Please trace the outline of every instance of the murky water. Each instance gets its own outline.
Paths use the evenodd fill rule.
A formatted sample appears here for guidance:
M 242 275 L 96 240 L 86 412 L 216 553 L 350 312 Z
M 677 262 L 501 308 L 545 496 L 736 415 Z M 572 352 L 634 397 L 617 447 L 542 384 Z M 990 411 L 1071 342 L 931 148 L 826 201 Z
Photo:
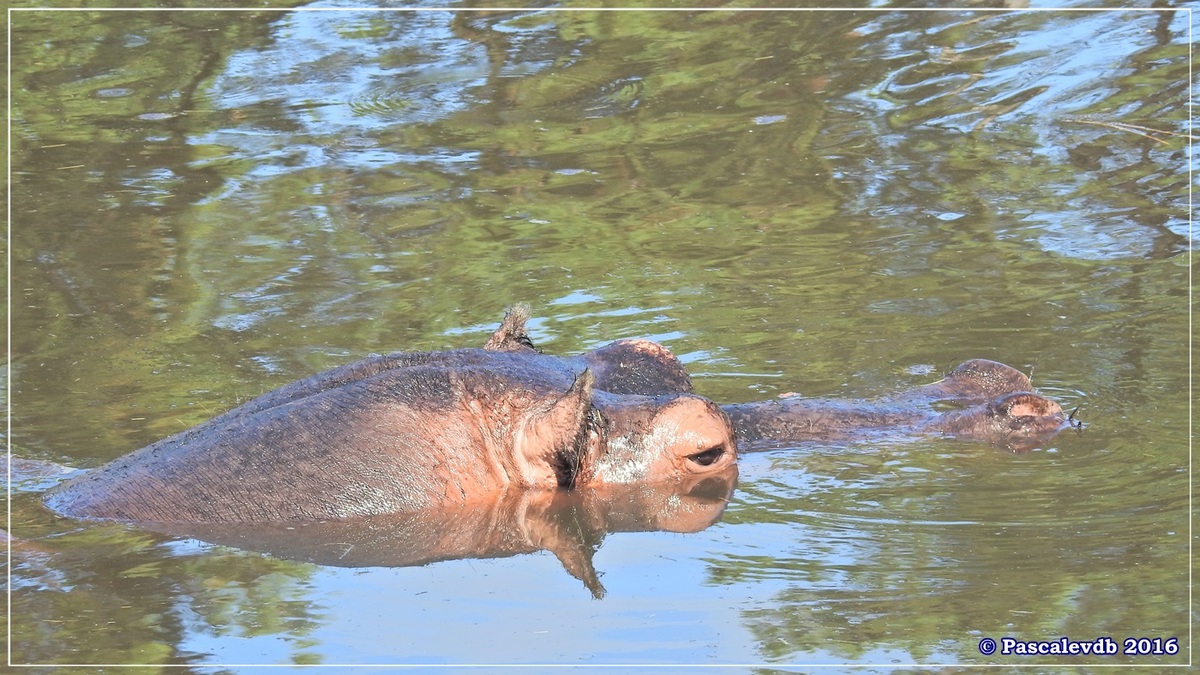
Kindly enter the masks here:
M 17 457 L 89 468 L 199 422 L 271 388 L 372 352 L 478 346 L 514 300 L 533 304 L 533 338 L 549 352 L 574 353 L 626 336 L 661 340 L 687 363 L 701 393 L 727 403 L 796 391 L 809 396 L 869 395 L 928 381 L 967 357 L 993 358 L 1033 372 L 1034 384 L 1081 414 L 1088 427 L 1023 456 L 961 441 L 811 445 L 743 457 L 737 487 L 720 521 L 691 535 L 612 524 L 567 550 L 589 550 L 605 596 L 598 600 L 547 550 L 412 566 L 316 564 L 118 525 L 71 522 L 46 512 L 37 497 L 55 476 L 18 484 L 13 507 L 12 658 L 15 663 L 265 664 L 509 663 L 946 664 L 1186 663 L 1188 659 L 1188 23 L 1184 12 L 394 12 L 15 12 L 12 16 L 11 448 Z M 981 639 L 1179 638 L 1179 654 L 1091 657 L 981 655 Z

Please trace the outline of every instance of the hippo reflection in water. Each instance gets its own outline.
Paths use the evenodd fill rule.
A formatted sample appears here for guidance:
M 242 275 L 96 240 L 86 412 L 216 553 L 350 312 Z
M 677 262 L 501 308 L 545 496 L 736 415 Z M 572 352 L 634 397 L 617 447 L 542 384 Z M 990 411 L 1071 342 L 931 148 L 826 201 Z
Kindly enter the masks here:
M 721 517 L 734 489 L 737 473 L 735 464 L 713 474 L 687 477 L 678 482 L 575 487 L 571 490 L 506 489 L 452 506 L 342 520 L 294 523 L 240 523 L 151 525 L 155 530 L 246 550 L 268 553 L 275 557 L 335 567 L 410 567 L 448 560 L 498 558 L 549 550 L 570 574 L 584 583 L 596 599 L 606 594 L 592 560 L 595 553 L 609 533 L 661 531 L 692 534 L 710 526 Z
M 1072 423 L 1056 403 L 1033 392 L 1029 378 L 1008 366 L 980 359 L 966 362 L 941 381 L 875 400 L 811 400 L 796 398 L 721 406 L 693 393 L 691 380 L 678 360 L 662 346 L 645 340 L 622 340 L 573 358 L 540 354 L 525 333 L 528 307 L 516 306 L 482 348 L 375 356 L 295 382 L 51 489 L 43 500 L 53 510 L 71 517 L 138 522 L 157 529 L 328 564 L 418 564 L 436 559 L 506 555 L 539 548 L 552 549 L 572 572 L 598 592 L 589 558 L 564 545 L 557 513 L 586 514 L 596 542 L 605 532 L 644 529 L 695 531 L 716 522 L 733 487 L 738 449 L 763 449 L 814 440 L 847 440 L 883 434 L 933 433 L 983 441 L 1019 451 L 1036 446 Z M 488 529 L 500 519 L 523 533 L 506 537 Z M 344 544 L 358 536 L 368 537 L 339 553 L 320 542 Z M 612 517 L 612 503 L 625 503 L 624 517 Z M 357 523 L 350 538 L 337 521 Z M 668 505 L 689 507 L 670 517 Z M 306 554 L 293 550 L 302 538 Z

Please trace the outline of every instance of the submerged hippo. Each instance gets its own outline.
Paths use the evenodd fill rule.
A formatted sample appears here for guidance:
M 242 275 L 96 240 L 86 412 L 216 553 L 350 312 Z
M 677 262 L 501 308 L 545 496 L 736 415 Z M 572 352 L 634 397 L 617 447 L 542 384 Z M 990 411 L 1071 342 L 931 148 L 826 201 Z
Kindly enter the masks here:
M 877 401 L 821 402 L 792 399 L 720 407 L 694 393 L 685 369 L 664 347 L 644 340 L 624 340 L 576 357 L 555 357 L 536 351 L 524 329 L 529 309 L 518 305 L 482 348 L 375 356 L 284 386 L 179 434 L 167 438 L 49 490 L 44 503 L 67 516 L 158 523 L 237 523 L 310 522 L 459 507 L 511 488 L 557 489 L 679 481 L 728 472 L 735 462 L 738 444 L 767 446 L 819 438 L 852 438 L 879 429 L 937 432 L 1009 445 L 1046 438 L 1070 424 L 1057 404 L 1032 392 L 1028 378 L 1009 367 L 986 361 L 968 361 L 943 381 Z M 966 407 L 936 413 L 928 404 L 946 400 Z

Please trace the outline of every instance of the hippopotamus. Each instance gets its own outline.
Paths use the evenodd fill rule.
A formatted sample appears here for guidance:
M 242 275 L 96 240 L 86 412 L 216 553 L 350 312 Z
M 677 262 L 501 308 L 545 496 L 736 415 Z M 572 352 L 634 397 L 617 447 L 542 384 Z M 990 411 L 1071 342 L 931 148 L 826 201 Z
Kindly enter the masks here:
M 1028 377 L 1010 366 L 983 359 L 973 359 L 960 365 L 942 380 L 887 396 L 866 400 L 837 399 L 813 400 L 788 394 L 775 400 L 722 406 L 735 428 L 736 441 L 744 447 L 796 442 L 800 440 L 842 440 L 875 437 L 904 430 L 920 433 L 938 433 L 959 438 L 981 441 L 1017 452 L 1026 451 L 1044 442 L 1075 421 L 1073 416 L 1065 416 L 1059 404 L 1035 392 Z M 939 411 L 932 406 L 939 403 L 959 406 L 953 409 Z
M 159 441 L 51 489 L 43 499 L 51 509 L 71 517 L 163 524 L 314 522 L 463 507 L 509 489 L 564 490 L 691 480 L 734 470 L 738 448 L 768 447 L 814 439 L 853 438 L 879 432 L 940 433 L 1018 447 L 1045 439 L 1072 423 L 1057 404 L 1033 392 L 1028 378 L 1012 368 L 991 361 L 971 360 L 937 383 L 873 401 L 810 401 L 798 398 L 720 406 L 696 394 L 684 367 L 665 347 L 646 340 L 622 340 L 575 357 L 541 354 L 524 329 L 529 307 L 516 306 L 482 348 L 374 356 L 298 381 L 263 395 L 191 429 Z M 934 402 L 960 405 L 957 410 L 936 411 Z
M 54 511 L 69 516 L 155 523 L 318 521 L 460 506 L 507 488 L 543 489 L 653 481 L 678 481 L 685 477 L 719 472 L 736 462 L 736 448 L 728 416 L 709 399 L 683 392 L 616 393 L 596 386 L 596 374 L 608 372 L 607 350 L 572 360 L 545 355 L 524 344 L 524 312 L 513 312 L 484 348 L 375 356 L 284 386 L 190 429 L 120 458 L 50 490 L 43 499 Z

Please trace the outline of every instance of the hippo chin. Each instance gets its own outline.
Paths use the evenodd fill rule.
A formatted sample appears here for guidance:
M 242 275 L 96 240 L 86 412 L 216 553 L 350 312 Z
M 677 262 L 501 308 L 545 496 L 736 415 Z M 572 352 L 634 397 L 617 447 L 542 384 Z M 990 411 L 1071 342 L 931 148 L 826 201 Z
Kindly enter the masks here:
M 529 307 L 516 306 L 483 348 L 375 356 L 283 386 L 198 426 L 155 443 L 49 490 L 45 504 L 67 516 L 170 524 L 312 522 L 461 507 L 511 489 L 603 489 L 607 486 L 685 482 L 735 471 L 737 448 L 772 447 L 811 440 L 852 439 L 885 432 L 940 433 L 1022 449 L 1041 443 L 1070 423 L 1057 404 L 1031 391 L 1029 379 L 1012 368 L 989 361 L 969 361 L 940 382 L 871 401 L 816 401 L 794 398 L 721 407 L 693 393 L 691 380 L 678 360 L 662 346 L 643 340 L 623 340 L 574 358 L 540 354 L 524 331 Z M 958 409 L 939 412 L 933 405 L 949 403 Z

